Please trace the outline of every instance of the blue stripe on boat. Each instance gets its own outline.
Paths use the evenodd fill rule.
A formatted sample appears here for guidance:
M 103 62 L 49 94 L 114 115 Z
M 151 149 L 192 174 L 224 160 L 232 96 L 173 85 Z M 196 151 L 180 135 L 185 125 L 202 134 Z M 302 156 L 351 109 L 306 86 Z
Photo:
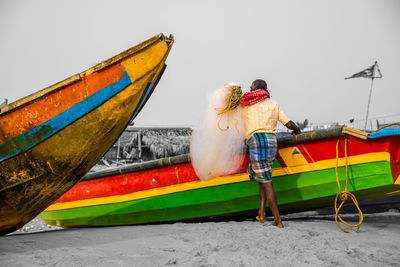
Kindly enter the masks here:
M 4 143 L 0 144 L 0 162 L 26 151 L 43 141 L 74 122 L 98 107 L 123 90 L 132 83 L 128 74 L 124 71 L 124 77 L 115 83 L 106 87 L 84 100 L 46 122 Z
M 396 136 L 400 135 L 400 129 L 396 129 L 384 128 L 379 131 L 369 134 L 368 138 L 372 139 L 374 138 L 378 138 L 390 136 Z

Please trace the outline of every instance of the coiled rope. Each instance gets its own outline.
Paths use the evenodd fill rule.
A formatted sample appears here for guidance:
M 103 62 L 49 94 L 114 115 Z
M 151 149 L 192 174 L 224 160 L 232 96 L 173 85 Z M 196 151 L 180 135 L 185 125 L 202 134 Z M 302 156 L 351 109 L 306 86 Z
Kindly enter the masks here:
M 335 167 L 337 181 L 339 192 L 336 196 L 335 201 L 335 221 L 339 228 L 343 231 L 347 233 L 352 232 L 342 228 L 338 221 L 338 219 L 344 224 L 348 226 L 356 228 L 354 232 L 358 231 L 362 223 L 363 219 L 363 215 L 356 198 L 351 192 L 347 192 L 348 182 L 348 159 L 347 152 L 348 140 L 346 137 L 345 142 L 345 166 L 346 170 L 345 175 L 345 180 L 346 182 L 345 189 L 342 193 L 340 183 L 338 175 L 339 147 L 340 143 L 340 139 L 338 139 L 336 146 L 336 169 Z M 359 222 L 353 225 L 346 222 L 340 217 L 339 212 L 342 206 L 348 198 L 350 196 L 358 211 L 359 215 Z M 400 123 L 391 123 L 379 128 L 373 132 L 377 132 L 385 128 L 395 125 L 400 125 Z M 338 208 L 338 201 L 339 197 L 342 202 Z
M 354 233 L 358 231 L 362 223 L 363 219 L 363 215 L 356 198 L 352 193 L 347 191 L 348 185 L 348 157 L 347 152 L 348 140 L 349 139 L 345 138 L 345 167 L 346 171 L 345 172 L 345 182 L 346 182 L 344 191 L 342 191 L 339 179 L 338 171 L 339 159 L 339 151 L 340 139 L 337 140 L 336 147 L 336 167 L 335 167 L 337 183 L 338 184 L 339 192 L 336 196 L 335 201 L 335 221 L 339 228 L 346 233 L 353 232 L 346 230 L 339 224 L 338 219 L 344 224 L 350 227 L 355 227 Z M 349 196 L 355 205 L 358 210 L 359 216 L 359 222 L 356 224 L 350 224 L 344 221 L 339 214 L 341 208 L 348 198 Z M 339 197 L 342 202 L 338 208 L 338 201 Z

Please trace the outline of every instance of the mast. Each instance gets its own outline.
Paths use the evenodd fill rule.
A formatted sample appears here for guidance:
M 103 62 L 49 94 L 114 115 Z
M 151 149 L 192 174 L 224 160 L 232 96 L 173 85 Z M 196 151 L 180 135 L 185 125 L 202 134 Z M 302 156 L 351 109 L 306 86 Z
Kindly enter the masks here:
M 368 119 L 369 110 L 371 98 L 373 86 L 374 79 L 374 75 L 371 79 L 371 84 L 370 89 L 368 102 L 366 115 L 365 124 L 364 131 L 366 131 Z

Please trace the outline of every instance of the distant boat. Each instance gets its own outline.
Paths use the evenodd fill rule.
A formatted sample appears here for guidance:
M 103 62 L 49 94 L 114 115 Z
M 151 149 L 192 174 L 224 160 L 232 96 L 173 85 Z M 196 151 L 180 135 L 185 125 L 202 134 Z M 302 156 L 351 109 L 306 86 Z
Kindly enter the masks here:
M 45 223 L 66 227 L 123 225 L 183 221 L 195 221 L 219 219 L 243 218 L 257 215 L 259 202 L 257 181 L 249 180 L 246 170 L 248 157 L 238 173 L 205 181 L 198 180 L 190 161 L 189 154 L 91 173 L 43 212 L 40 216 Z M 337 128 L 306 133 L 298 136 L 287 136 L 278 138 L 279 150 L 272 170 L 274 186 L 278 197 L 279 207 L 282 213 L 290 213 L 329 207 L 333 207 L 335 196 L 338 192 L 335 170 L 337 164 L 339 177 L 343 191 L 345 180 L 346 160 L 348 164 L 348 191 L 355 193 L 359 201 L 400 194 L 400 130 L 387 136 L 377 134 L 373 135 L 346 128 Z M 344 155 L 346 138 L 348 155 Z
M 121 53 L 83 72 L 1 108 L 0 115 L 0 234 L 5 234 L 19 228 L 36 216 L 77 183 L 102 157 L 116 140 L 131 120 L 135 118 L 154 90 L 165 68 L 165 62 L 174 40 L 172 35 L 168 37 L 160 34 Z

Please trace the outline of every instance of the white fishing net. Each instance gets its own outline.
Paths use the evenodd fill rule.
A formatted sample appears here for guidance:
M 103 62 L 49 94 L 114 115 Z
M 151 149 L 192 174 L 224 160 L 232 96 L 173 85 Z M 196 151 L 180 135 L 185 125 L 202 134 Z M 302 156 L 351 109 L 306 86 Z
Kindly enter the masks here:
M 240 168 L 243 161 L 246 147 L 245 147 L 243 108 L 240 106 L 233 110 L 220 114 L 221 110 L 226 107 L 227 99 L 232 93 L 232 84 L 228 84 L 216 91 L 210 101 L 206 113 L 202 122 L 193 130 L 190 148 L 190 153 L 192 164 L 197 175 L 202 180 L 209 180 L 215 177 L 222 176 L 234 173 Z

